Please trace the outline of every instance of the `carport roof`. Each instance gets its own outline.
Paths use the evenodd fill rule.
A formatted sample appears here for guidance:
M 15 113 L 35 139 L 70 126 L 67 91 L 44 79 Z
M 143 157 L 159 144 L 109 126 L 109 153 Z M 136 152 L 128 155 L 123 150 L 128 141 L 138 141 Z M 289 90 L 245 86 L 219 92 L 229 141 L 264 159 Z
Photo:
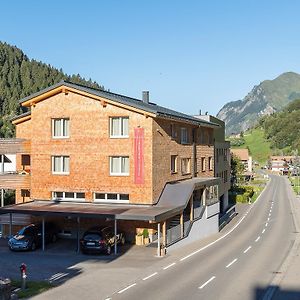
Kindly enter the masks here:
M 0 208 L 0 214 L 14 213 L 46 216 L 55 215 L 65 216 L 82 217 L 109 218 L 123 220 L 130 220 L 151 221 L 158 222 L 174 215 L 177 213 L 177 209 L 173 207 L 162 207 L 142 205 L 115 205 L 87 203 L 73 203 L 50 201 L 34 201 L 25 203 L 7 206 Z
M 112 204 L 92 203 L 84 202 L 80 203 L 56 201 L 44 200 L 39 200 L 7 206 L 0 208 L 0 214 L 14 213 L 46 216 L 55 215 L 81 217 L 106 218 L 125 220 L 133 220 L 159 222 L 174 216 L 184 210 L 189 200 L 193 193 L 194 189 L 207 186 L 215 185 L 219 183 L 219 179 L 214 177 L 210 178 L 206 177 L 204 178 L 194 178 L 176 182 L 174 183 L 167 183 L 161 195 L 159 202 L 155 205 Z

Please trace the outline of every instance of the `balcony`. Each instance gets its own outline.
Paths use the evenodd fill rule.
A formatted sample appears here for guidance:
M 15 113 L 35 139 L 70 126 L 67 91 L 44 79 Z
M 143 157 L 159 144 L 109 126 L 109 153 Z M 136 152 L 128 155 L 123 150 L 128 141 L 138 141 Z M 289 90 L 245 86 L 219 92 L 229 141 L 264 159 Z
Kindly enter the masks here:
M 15 138 L 12 138 L 8 139 L 0 139 L 0 154 L 10 154 L 23 153 L 30 154 L 31 148 L 31 144 L 30 140 Z
M 30 176 L 28 173 L 24 172 L 16 173 L 18 172 L 3 172 L 5 173 L 0 173 L 0 189 L 30 189 Z

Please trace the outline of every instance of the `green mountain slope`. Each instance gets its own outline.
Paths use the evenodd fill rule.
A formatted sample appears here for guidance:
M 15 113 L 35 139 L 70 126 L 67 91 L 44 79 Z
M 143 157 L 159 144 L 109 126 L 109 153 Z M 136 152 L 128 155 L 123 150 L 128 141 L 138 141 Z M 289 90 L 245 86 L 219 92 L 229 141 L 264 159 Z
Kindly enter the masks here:
M 244 99 L 227 103 L 218 113 L 217 117 L 225 121 L 227 134 L 238 133 L 246 130 L 254 126 L 260 117 L 282 110 L 288 103 L 300 97 L 300 75 L 293 72 L 288 72 L 282 74 L 273 80 L 266 80 L 255 86 L 252 90 Z
M 236 139 L 233 138 L 228 140 L 232 141 L 231 142 L 231 148 L 237 149 L 240 148 L 248 148 L 251 156 L 252 156 L 253 160 L 257 162 L 261 165 L 265 165 L 269 157 L 272 153 L 271 144 L 265 137 L 264 129 L 259 127 L 245 132 L 243 138 L 239 140 L 242 140 L 242 144 L 234 146 Z
M 103 89 L 103 87 L 90 79 L 87 81 L 78 74 L 69 76 L 62 71 L 44 63 L 29 59 L 21 50 L 16 47 L 0 42 L 0 137 L 10 137 L 14 135 L 14 130 L 9 119 L 20 112 L 18 100 L 42 89 L 43 89 L 64 79 L 77 83 L 84 84 L 93 87 Z

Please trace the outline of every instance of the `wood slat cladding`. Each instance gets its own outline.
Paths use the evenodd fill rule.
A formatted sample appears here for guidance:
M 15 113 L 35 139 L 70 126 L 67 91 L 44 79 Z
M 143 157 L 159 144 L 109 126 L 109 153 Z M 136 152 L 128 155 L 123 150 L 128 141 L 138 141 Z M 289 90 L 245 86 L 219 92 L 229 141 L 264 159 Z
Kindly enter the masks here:
M 0 189 L 30 189 L 30 175 L 13 174 L 5 173 L 0 175 Z
M 17 138 L 13 139 L 0 139 L 0 154 L 8 154 L 25 153 L 29 154 L 31 149 L 31 145 L 30 140 L 20 139 Z

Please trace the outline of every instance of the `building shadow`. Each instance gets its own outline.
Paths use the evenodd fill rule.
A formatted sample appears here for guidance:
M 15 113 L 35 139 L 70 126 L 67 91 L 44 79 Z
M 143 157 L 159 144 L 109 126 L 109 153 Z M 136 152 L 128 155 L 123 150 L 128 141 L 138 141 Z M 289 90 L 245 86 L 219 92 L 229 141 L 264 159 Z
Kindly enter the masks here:
M 253 299 L 258 300 L 300 300 L 300 282 L 299 284 L 299 288 L 297 289 L 281 289 L 279 286 L 273 285 L 265 287 L 256 287 L 254 290 L 254 295 Z

